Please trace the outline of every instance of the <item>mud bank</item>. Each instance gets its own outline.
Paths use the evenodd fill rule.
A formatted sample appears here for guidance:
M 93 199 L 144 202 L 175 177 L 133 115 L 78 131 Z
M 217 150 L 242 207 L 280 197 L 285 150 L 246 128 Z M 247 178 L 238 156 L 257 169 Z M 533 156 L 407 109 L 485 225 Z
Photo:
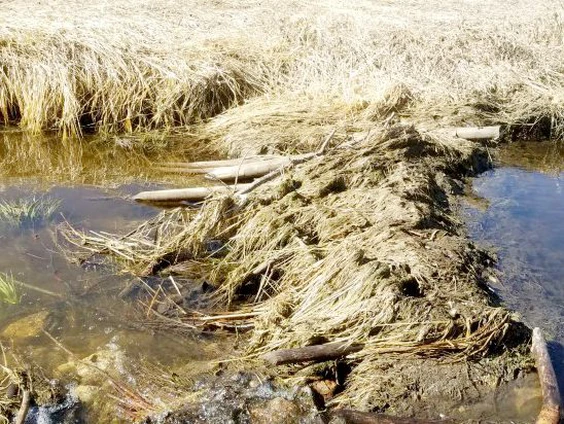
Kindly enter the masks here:
M 182 307 L 159 309 L 163 313 L 162 328 L 182 323 L 206 330 L 252 331 L 240 356 L 242 368 L 260 369 L 262 355 L 283 349 L 335 343 L 355 347 L 354 352 L 317 365 L 297 359 L 294 364 L 277 368 L 276 373 L 294 384 L 313 386 L 320 408 L 350 408 L 399 416 L 436 419 L 447 417 L 460 421 L 476 419 L 499 421 L 524 418 L 518 407 L 505 409 L 504 419 L 498 415 L 494 400 L 507 384 L 514 385 L 534 368 L 529 353 L 530 331 L 492 296 L 487 279 L 493 272 L 493 258 L 468 241 L 464 227 L 451 207 L 463 190 L 465 177 L 483 171 L 491 165 L 488 151 L 478 144 L 437 133 L 420 134 L 411 126 L 376 127 L 364 136 L 335 141 L 326 153 L 290 170 L 281 177 L 254 190 L 246 197 L 219 196 L 206 201 L 200 209 L 167 211 L 128 235 L 104 240 L 68 229 L 65 233 L 87 260 L 111 252 L 125 270 L 138 275 L 201 277 L 210 287 L 212 301 L 205 310 L 184 309 L 182 296 L 154 295 L 155 304 L 172 302 Z

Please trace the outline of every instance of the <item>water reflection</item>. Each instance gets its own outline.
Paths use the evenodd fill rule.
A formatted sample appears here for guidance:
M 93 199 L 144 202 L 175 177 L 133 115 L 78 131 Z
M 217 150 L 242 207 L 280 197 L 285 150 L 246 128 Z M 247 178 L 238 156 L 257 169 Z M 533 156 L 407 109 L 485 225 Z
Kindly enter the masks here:
M 42 333 L 43 329 L 63 343 L 69 350 L 80 357 L 90 354 L 108 343 L 117 343 L 132 359 L 141 355 L 156 358 L 163 363 L 201 357 L 203 350 L 195 347 L 197 342 L 151 332 L 134 322 L 139 316 L 138 304 L 122 301 L 117 295 L 131 277 L 114 275 L 113 269 L 97 267 L 83 268 L 69 262 L 56 244 L 60 241 L 55 227 L 64 221 L 71 222 L 75 228 L 122 234 L 160 212 L 158 209 L 127 200 L 127 196 L 147 187 L 147 185 L 132 184 L 110 189 L 83 186 L 75 187 L 55 187 L 45 190 L 37 190 L 41 185 L 25 183 L 11 186 L 0 192 L 0 200 L 8 202 L 32 196 L 46 196 L 60 201 L 57 213 L 48 221 L 38 221 L 35 225 L 2 230 L 0 237 L 0 271 L 9 274 L 26 285 L 17 287 L 22 296 L 19 305 L 0 304 L 0 340 L 10 340 L 13 346 L 27 353 L 34 362 L 49 370 L 64 360 L 66 354 L 54 348 L 52 341 Z

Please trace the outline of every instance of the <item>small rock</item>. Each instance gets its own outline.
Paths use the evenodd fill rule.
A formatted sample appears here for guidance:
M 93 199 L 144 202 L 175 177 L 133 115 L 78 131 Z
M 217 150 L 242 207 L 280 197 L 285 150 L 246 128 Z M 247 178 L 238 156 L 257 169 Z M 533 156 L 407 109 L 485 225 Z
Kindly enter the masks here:
M 35 337 L 41 334 L 43 327 L 44 329 L 45 322 L 49 314 L 49 311 L 43 311 L 27 316 L 9 324 L 1 333 L 3 337 L 13 339 L 25 339 Z
M 289 424 L 293 423 L 298 424 L 300 420 L 301 412 L 300 408 L 293 402 L 281 397 L 277 397 L 265 403 L 250 410 L 251 420 L 252 424 Z
M 85 405 L 89 405 L 93 403 L 100 390 L 100 387 L 91 385 L 79 385 L 74 388 L 74 393 L 81 403 Z

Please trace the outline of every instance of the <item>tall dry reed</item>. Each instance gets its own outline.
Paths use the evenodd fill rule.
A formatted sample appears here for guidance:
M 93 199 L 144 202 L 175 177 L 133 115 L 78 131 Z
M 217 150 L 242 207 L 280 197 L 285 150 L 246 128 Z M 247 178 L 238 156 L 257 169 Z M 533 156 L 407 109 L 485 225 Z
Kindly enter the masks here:
M 84 128 L 115 132 L 184 126 L 203 121 L 256 95 L 263 106 L 301 96 L 319 104 L 369 104 L 389 88 L 401 83 L 414 97 L 399 117 L 429 127 L 472 124 L 532 122 L 542 118 L 549 121 L 554 136 L 562 137 L 564 109 L 563 36 L 563 2 L 516 0 L 510 6 L 493 0 L 438 2 L 413 1 L 394 3 L 377 1 L 343 2 L 339 0 L 307 2 L 299 1 L 225 2 L 119 1 L 114 2 L 54 1 L 42 4 L 18 0 L 2 6 L 0 17 L 4 22 L 0 31 L 0 114 L 5 122 L 16 122 L 33 132 L 53 127 L 66 134 L 81 134 Z M 241 109 L 240 121 L 245 123 L 247 109 Z M 346 107 L 341 114 L 351 113 Z

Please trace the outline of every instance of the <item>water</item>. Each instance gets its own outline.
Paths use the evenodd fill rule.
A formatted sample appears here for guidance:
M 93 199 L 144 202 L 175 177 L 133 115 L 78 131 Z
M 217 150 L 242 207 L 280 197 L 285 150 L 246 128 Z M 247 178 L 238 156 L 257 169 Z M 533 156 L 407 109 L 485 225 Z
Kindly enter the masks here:
M 15 285 L 21 300 L 16 304 L 0 303 L 0 339 L 11 366 L 17 366 L 17 362 L 39 366 L 48 378 L 68 378 L 60 383 L 75 385 L 83 394 L 93 387 L 102 387 L 111 393 L 113 388 L 104 381 L 97 381 L 98 368 L 111 361 L 109 372 L 131 390 L 142 392 L 159 379 L 143 375 L 150 370 L 160 377 L 182 372 L 183 377 L 200 373 L 224 351 L 231 351 L 231 342 L 221 337 L 210 337 L 194 333 L 193 337 L 180 337 L 169 331 L 161 331 L 143 322 L 147 309 L 134 298 L 121 299 L 118 294 L 134 277 L 116 274 L 110 265 L 82 267 L 69 261 L 59 246 L 62 241 L 59 228 L 67 223 L 80 230 L 124 234 L 159 213 L 161 209 L 132 202 L 128 197 L 140 191 L 167 186 L 173 181 L 181 182 L 180 176 L 158 175 L 146 164 L 151 158 L 129 148 L 106 151 L 99 145 L 93 147 L 83 146 L 72 152 L 50 144 L 61 142 L 55 138 L 41 141 L 41 148 L 27 145 L 27 152 L 17 150 L 19 138 L 5 135 L 0 140 L 0 202 L 10 203 L 27 199 L 53 199 L 58 202 L 56 212 L 49 218 L 32 220 L 21 226 L 0 222 L 0 272 L 9 274 L 26 286 Z M 106 411 L 90 410 L 88 422 L 95 422 L 105 413 L 115 415 L 114 407 L 109 401 Z M 82 360 L 89 357 L 95 362 L 91 369 L 80 369 Z M 189 160 L 170 153 L 166 158 L 170 160 Z M 165 385 L 171 382 L 166 380 L 162 386 L 174 397 L 175 391 Z M 183 184 L 194 184 L 182 176 Z M 180 287 L 191 283 L 178 280 Z M 70 391 L 65 399 L 76 398 Z M 53 406 L 41 411 L 60 408 Z
M 492 248 L 498 254 L 499 282 L 491 283 L 506 305 L 521 315 L 522 319 L 531 327 L 540 327 L 548 339 L 552 339 L 553 359 L 560 379 L 564 380 L 564 356 L 562 346 L 564 340 L 564 145 L 552 142 L 537 143 L 529 142 L 510 145 L 501 149 L 496 167 L 473 180 L 473 197 L 478 197 L 478 202 L 474 201 L 465 208 L 470 236 L 482 245 Z

